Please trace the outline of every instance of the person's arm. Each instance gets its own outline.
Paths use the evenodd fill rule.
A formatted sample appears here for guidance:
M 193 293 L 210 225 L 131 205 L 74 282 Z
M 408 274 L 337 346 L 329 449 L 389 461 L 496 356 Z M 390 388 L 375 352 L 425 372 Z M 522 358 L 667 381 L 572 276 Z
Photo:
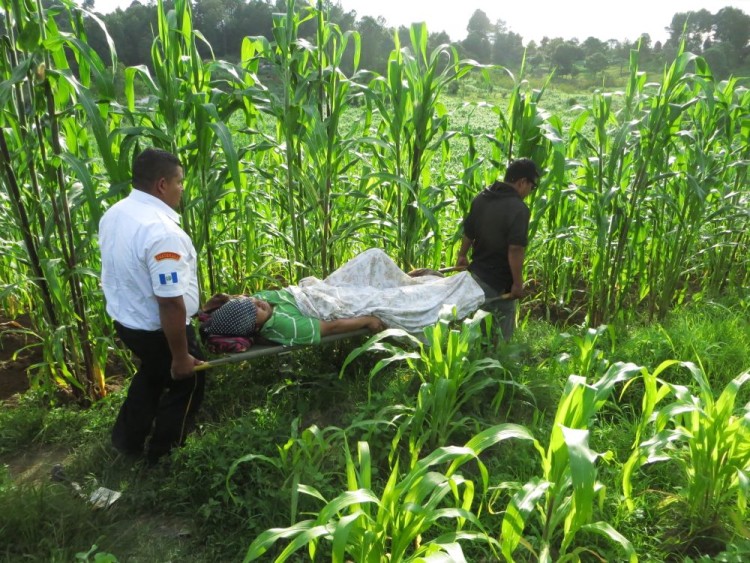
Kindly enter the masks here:
M 320 321 L 321 336 L 344 333 L 357 330 L 362 328 L 366 328 L 373 332 L 378 332 L 384 330 L 385 326 L 381 320 L 373 316 L 363 316 L 351 318 L 343 319 L 338 319 L 330 321 Z
M 472 247 L 473 240 L 469 238 L 463 234 L 461 246 L 459 250 L 455 266 L 461 268 L 466 268 L 470 265 L 467 257 L 468 250 Z
M 202 362 L 191 355 L 188 350 L 186 330 L 186 310 L 183 296 L 173 297 L 163 297 L 155 296 L 158 304 L 161 326 L 167 340 L 172 357 L 171 373 L 174 380 L 187 378 L 193 375 L 195 366 Z
M 508 250 L 508 260 L 513 280 L 511 291 L 511 299 L 518 299 L 522 298 L 524 294 L 523 267 L 525 252 L 525 247 L 516 245 L 509 245 Z

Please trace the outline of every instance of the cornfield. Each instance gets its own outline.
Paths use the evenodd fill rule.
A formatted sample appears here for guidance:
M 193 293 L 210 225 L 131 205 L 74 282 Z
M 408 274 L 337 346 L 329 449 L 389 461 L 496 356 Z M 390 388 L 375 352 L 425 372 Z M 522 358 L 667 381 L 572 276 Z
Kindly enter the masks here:
M 324 8 L 287 4 L 287 12 L 274 15 L 272 39 L 246 37 L 237 63 L 198 57 L 202 34 L 193 28 L 190 1 L 178 0 L 170 10 L 159 0 L 151 67 L 125 68 L 124 91 L 117 95 L 114 71 L 118 58 L 103 61 L 87 46 L 83 16 L 96 18 L 67 0 L 52 10 L 35 3 L 2 0 L 6 16 L 0 63 L 1 244 L 0 307 L 9 314 L 29 311 L 45 360 L 35 371 L 37 381 L 68 384 L 82 400 L 103 396 L 106 360 L 116 347 L 98 283 L 97 223 L 104 210 L 127 193 L 132 153 L 151 145 L 178 153 L 187 170 L 182 222 L 203 259 L 199 276 L 203 292 L 249 290 L 327 273 L 365 248 L 377 245 L 406 267 L 451 265 L 455 261 L 461 221 L 473 194 L 500 175 L 509 158 L 531 157 L 546 171 L 532 201 L 531 246 L 527 264 L 536 302 L 549 309 L 576 302 L 586 311 L 589 324 L 629 319 L 640 310 L 657 319 L 690 296 L 711 296 L 748 283 L 748 198 L 746 189 L 750 143 L 750 92 L 740 79 L 716 81 L 704 59 L 682 50 L 657 83 L 650 83 L 639 69 L 638 51 L 631 53 L 628 87 L 622 92 L 594 92 L 568 125 L 543 108 L 545 88 L 533 89 L 521 69 L 507 97 L 474 105 L 495 116 L 491 135 L 454 120 L 446 87 L 470 75 L 494 76 L 446 45 L 429 52 L 425 25 L 413 25 L 407 46 L 395 40 L 385 76 L 359 68 L 359 37 L 328 22 Z M 314 23 L 314 39 L 300 36 L 301 24 Z M 354 61 L 354 72 L 347 76 L 340 68 L 345 56 Z M 73 31 L 61 31 L 57 21 L 69 19 Z

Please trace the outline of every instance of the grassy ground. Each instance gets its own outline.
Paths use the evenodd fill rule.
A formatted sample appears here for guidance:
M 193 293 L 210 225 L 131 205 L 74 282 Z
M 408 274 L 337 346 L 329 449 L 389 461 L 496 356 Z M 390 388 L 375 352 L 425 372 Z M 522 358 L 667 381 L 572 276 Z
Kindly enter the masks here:
M 109 561 L 240 561 L 252 540 L 266 528 L 290 525 L 293 476 L 331 499 L 342 487 L 343 469 L 341 429 L 345 429 L 350 448 L 361 439 L 369 441 L 375 468 L 374 480 L 383 479 L 392 435 L 385 421 L 397 405 L 413 405 L 420 384 L 412 372 L 394 367 L 368 379 L 376 357 L 364 355 L 339 378 L 338 369 L 353 343 L 337 348 L 313 349 L 212 372 L 199 426 L 185 447 L 152 469 L 118 456 L 109 446 L 108 433 L 123 394 L 118 391 L 89 410 L 49 406 L 31 391 L 16 406 L 0 409 L 0 547 L 0 558 L 7 561 Z M 629 454 L 638 401 L 632 389 L 603 408 L 592 436 L 592 449 L 613 452 L 600 466 L 600 478 L 609 492 L 597 515 L 613 525 L 632 542 L 642 560 L 661 561 L 671 558 L 714 556 L 725 550 L 735 553 L 722 560 L 741 560 L 750 546 L 726 530 L 692 542 L 684 552 L 685 529 L 675 510 L 675 494 L 661 492 L 682 486 L 673 466 L 653 467 L 644 472 L 650 486 L 641 488 L 635 512 L 627 512 L 620 501 L 619 469 Z M 601 334 L 596 346 L 603 358 L 631 361 L 652 369 L 661 361 L 672 358 L 702 363 L 717 391 L 750 364 L 750 322 L 745 305 L 735 302 L 694 304 L 673 313 L 663 324 L 623 327 Z M 528 320 L 519 328 L 514 345 L 499 348 L 495 354 L 518 386 L 501 396 L 490 393 L 472 399 L 464 408 L 478 427 L 507 421 L 523 424 L 545 442 L 565 378 L 576 369 L 577 350 L 585 331 L 581 326 L 562 329 L 541 321 Z M 525 445 L 507 445 L 484 456 L 493 483 L 527 479 L 540 469 L 531 449 Z M 85 497 L 101 485 L 124 494 L 109 510 L 93 510 Z M 297 512 L 303 516 L 319 508 L 319 503 L 302 497 Z M 604 556 L 616 557 L 618 552 L 601 540 L 588 538 Z M 490 528 L 499 528 L 499 516 L 487 514 L 482 518 Z M 468 546 L 476 561 L 490 555 L 482 548 Z M 51 467 L 60 463 L 65 479 L 52 480 Z M 226 478 L 236 459 L 253 454 L 236 467 L 230 479 Z M 456 433 L 455 444 L 472 434 L 470 429 Z

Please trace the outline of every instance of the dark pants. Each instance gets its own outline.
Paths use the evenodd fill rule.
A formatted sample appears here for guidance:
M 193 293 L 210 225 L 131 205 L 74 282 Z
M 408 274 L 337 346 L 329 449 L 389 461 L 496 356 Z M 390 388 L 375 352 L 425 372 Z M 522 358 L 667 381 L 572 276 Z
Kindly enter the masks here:
M 498 329 L 507 343 L 510 340 L 513 334 L 515 328 L 516 306 L 516 300 L 496 300 L 489 304 L 481 306 L 480 308 L 492 314 L 493 320 L 493 333 L 497 334 Z M 488 299 L 498 297 L 502 294 L 494 289 L 472 273 L 472 277 L 480 286 L 485 294 L 485 298 Z
M 191 425 L 204 396 L 205 378 L 203 373 L 197 373 L 192 377 L 177 381 L 171 378 L 171 355 L 167 340 L 162 331 L 147 331 L 130 329 L 115 321 L 115 328 L 119 337 L 140 360 L 140 365 L 131 382 L 127 396 L 120 410 L 112 432 L 112 443 L 119 450 L 129 454 L 141 454 L 144 450 L 146 439 L 150 434 L 147 456 L 150 461 L 154 461 L 175 447 L 183 444 L 187 430 Z M 201 358 L 201 353 L 197 344 L 193 327 L 187 325 L 188 349 L 194 357 Z

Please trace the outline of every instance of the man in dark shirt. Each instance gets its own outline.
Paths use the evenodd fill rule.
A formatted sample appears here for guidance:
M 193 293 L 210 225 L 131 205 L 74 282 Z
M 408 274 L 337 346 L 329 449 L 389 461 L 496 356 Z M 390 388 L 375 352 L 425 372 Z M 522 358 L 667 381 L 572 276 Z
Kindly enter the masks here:
M 530 212 L 523 200 L 536 188 L 541 172 L 532 160 L 523 158 L 511 162 L 507 169 L 503 182 L 497 181 L 474 198 L 468 215 L 463 222 L 463 237 L 456 264 L 457 267 L 467 267 L 484 291 L 487 299 L 510 293 L 510 299 L 496 301 L 486 307 L 493 315 L 495 325 L 499 327 L 506 342 L 511 338 L 515 325 L 516 300 L 523 296 L 523 264 L 528 238 L 528 229 Z M 467 260 L 467 252 L 472 248 L 472 261 Z

